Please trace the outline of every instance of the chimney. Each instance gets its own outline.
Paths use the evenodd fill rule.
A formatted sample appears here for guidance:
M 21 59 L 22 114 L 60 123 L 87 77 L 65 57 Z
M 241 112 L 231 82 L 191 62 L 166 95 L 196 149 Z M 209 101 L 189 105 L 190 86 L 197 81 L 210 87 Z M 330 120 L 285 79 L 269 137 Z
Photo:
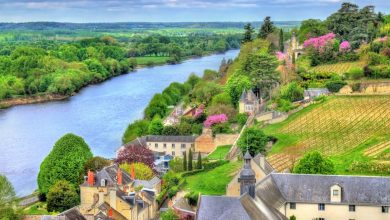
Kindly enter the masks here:
M 118 185 L 122 185 L 122 172 L 120 168 L 118 166 L 117 177 L 117 183 Z
M 135 179 L 135 173 L 134 168 L 134 164 L 132 164 L 131 171 L 131 177 L 134 181 Z
M 87 181 L 89 186 L 93 186 L 95 181 L 94 178 L 94 173 L 93 172 L 89 170 L 88 173 Z
M 110 206 L 110 208 L 108 212 L 108 216 L 111 220 L 113 217 L 113 210 Z

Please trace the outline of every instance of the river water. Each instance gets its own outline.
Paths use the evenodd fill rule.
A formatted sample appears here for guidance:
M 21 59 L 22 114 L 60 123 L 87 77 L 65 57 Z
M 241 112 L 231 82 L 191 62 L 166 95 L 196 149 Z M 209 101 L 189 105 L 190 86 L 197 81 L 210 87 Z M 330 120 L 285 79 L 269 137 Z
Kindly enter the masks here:
M 218 54 L 196 59 L 192 59 L 176 65 L 167 65 L 141 69 L 131 73 L 113 78 L 100 84 L 89 86 L 80 91 L 80 93 L 64 101 L 52 102 L 18 106 L 0 111 L 0 173 L 5 174 L 12 183 L 19 196 L 26 195 L 34 191 L 37 187 L 36 179 L 40 164 L 44 158 L 50 151 L 56 140 L 67 133 L 73 133 L 83 137 L 95 155 L 111 158 L 115 155 L 115 151 L 121 144 L 121 137 L 129 123 L 142 117 L 144 109 L 154 94 L 160 92 L 172 82 L 184 82 L 192 72 L 201 75 L 204 69 L 212 69 L 217 70 L 223 58 L 235 58 L 240 50 L 232 50 L 222 54 Z

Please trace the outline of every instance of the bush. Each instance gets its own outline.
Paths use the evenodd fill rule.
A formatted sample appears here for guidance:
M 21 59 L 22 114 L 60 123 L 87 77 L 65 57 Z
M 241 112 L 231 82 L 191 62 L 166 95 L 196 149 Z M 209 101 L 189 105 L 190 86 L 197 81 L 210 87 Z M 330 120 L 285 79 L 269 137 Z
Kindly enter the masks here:
M 242 153 L 244 153 L 248 150 L 246 149 L 249 148 L 249 151 L 252 156 L 254 156 L 259 153 L 265 151 L 265 147 L 269 139 L 268 138 L 264 133 L 263 131 L 257 128 L 253 127 L 245 129 L 245 130 L 238 141 L 238 145 L 240 148 Z
M 361 83 L 354 83 L 354 85 L 353 83 L 351 87 L 353 92 L 355 92 L 360 91 Z
M 159 118 L 161 117 L 156 116 L 150 123 L 148 129 L 148 134 L 155 135 L 161 135 L 163 131 L 164 127 L 161 119 Z
M 296 83 L 298 82 L 292 82 L 287 85 L 288 86 L 283 86 L 281 89 L 281 98 L 284 99 L 288 100 L 292 102 L 298 101 L 303 99 L 303 96 L 304 90 L 301 86 Z
M 293 109 L 294 109 L 294 107 L 291 101 L 290 100 L 282 99 L 277 99 L 276 104 L 277 102 L 277 110 L 283 112 L 287 112 Z
M 227 160 L 216 160 L 218 161 L 208 162 L 203 164 L 203 170 L 205 171 L 210 170 L 223 165 L 229 163 L 229 161 Z
M 168 210 L 162 213 L 161 215 L 161 219 L 164 220 L 178 220 L 180 219 L 178 215 L 171 209 L 168 209 Z
M 330 92 L 336 93 L 339 92 L 340 89 L 346 85 L 347 85 L 347 83 L 343 81 L 339 80 L 335 81 L 331 81 L 327 83 L 326 82 L 326 86 Z
M 226 122 L 225 123 L 215 124 L 211 127 L 212 129 L 213 135 L 218 134 L 230 134 L 234 132 L 232 131 L 230 123 Z
M 298 163 L 294 168 L 293 171 L 294 173 L 305 174 L 333 174 L 335 173 L 334 164 L 330 160 L 325 158 L 318 152 L 310 152 L 312 153 L 307 153 Z
M 239 113 L 241 114 L 237 114 L 236 119 L 238 123 L 241 127 L 245 125 L 248 119 L 248 114 L 246 113 Z
M 122 138 L 122 143 L 125 144 L 131 141 L 137 139 L 135 138 L 140 137 L 148 134 L 149 123 L 151 123 L 147 120 L 138 120 L 128 125 L 128 126 Z
M 121 168 L 130 174 L 134 171 L 134 175 L 136 179 L 143 180 L 150 180 L 154 175 L 153 170 L 147 165 L 143 163 L 137 162 L 131 164 L 125 163 L 120 165 L 120 169 Z
M 47 196 L 47 210 L 50 212 L 56 211 L 57 212 L 62 212 L 71 208 L 79 204 L 79 197 L 75 189 L 69 182 L 63 180 L 59 180 L 61 181 L 56 182 L 50 189 Z
M 177 186 L 173 186 L 169 188 L 168 191 L 168 198 L 171 199 L 176 195 L 179 190 L 179 187 Z
M 346 77 L 350 79 L 357 80 L 363 77 L 364 77 L 364 70 L 362 68 L 358 67 L 354 67 L 352 68 L 346 73 Z
M 193 191 L 190 192 L 185 195 L 185 197 L 187 200 L 189 204 L 189 205 L 194 206 L 196 206 L 198 202 L 198 200 L 199 194 L 195 192 L 191 192 Z
M 38 185 L 40 193 L 47 193 L 49 190 L 57 181 L 66 179 L 70 184 L 77 185 L 82 182 L 82 175 L 84 171 L 84 165 L 88 160 L 92 158 L 92 154 L 89 147 L 82 138 L 73 134 L 66 134 L 56 142 L 52 150 L 49 154 L 43 161 L 41 164 L 40 169 L 38 176 Z

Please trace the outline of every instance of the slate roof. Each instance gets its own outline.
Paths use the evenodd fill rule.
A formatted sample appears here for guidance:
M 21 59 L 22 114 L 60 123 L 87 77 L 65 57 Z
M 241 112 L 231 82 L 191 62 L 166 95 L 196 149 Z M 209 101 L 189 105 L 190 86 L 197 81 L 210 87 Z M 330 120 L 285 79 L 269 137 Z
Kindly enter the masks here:
M 241 95 L 240 100 L 241 101 L 245 102 L 250 101 L 255 101 L 253 100 L 249 100 L 251 99 L 255 98 L 253 99 L 257 100 L 257 97 L 253 91 L 251 90 L 248 91 L 244 90 Z
M 251 219 L 242 205 L 238 197 L 216 196 L 204 196 L 202 195 L 200 199 L 200 204 L 198 209 L 197 218 L 199 220 L 249 220 Z
M 118 169 L 120 169 L 118 165 L 115 164 L 110 166 L 105 167 L 101 170 L 96 172 L 94 176 L 95 177 L 95 181 L 94 186 L 101 186 L 101 180 L 104 179 L 106 180 L 106 185 L 111 186 L 115 186 L 117 183 L 117 175 Z M 122 184 L 125 185 L 129 184 L 133 181 L 130 176 L 125 170 L 121 169 L 122 171 Z M 81 185 L 84 186 L 89 186 L 87 182 L 86 181 Z
M 63 212 L 59 214 L 58 213 L 58 217 L 65 217 L 65 220 L 86 220 L 86 219 L 79 211 L 77 207 L 74 207 L 70 209 Z
M 328 175 L 287 174 L 283 173 L 272 173 L 256 185 L 256 194 L 266 201 L 271 205 L 275 207 L 280 207 L 280 204 L 284 202 L 311 203 L 331 203 L 330 198 L 330 187 L 337 184 L 342 188 L 342 194 L 341 204 L 368 205 L 377 206 L 390 205 L 390 177 L 384 177 L 352 176 Z
M 328 94 L 330 93 L 328 89 L 326 88 L 309 88 L 305 90 L 304 91 L 304 96 L 308 96 L 313 97 L 318 96 L 324 94 Z
M 156 176 L 155 175 L 152 179 L 148 180 L 135 180 L 134 183 L 134 187 L 141 186 L 141 185 L 146 188 L 151 189 L 153 189 L 156 184 L 160 183 L 161 180 Z
M 263 155 L 259 153 L 260 154 L 258 154 L 252 159 L 265 173 L 267 175 L 275 171 L 273 167 L 272 166 Z M 266 167 L 263 168 L 261 167 L 260 162 L 261 157 L 264 157 L 265 162 L 264 166 Z
M 257 197 L 253 199 L 250 195 L 246 193 L 240 197 L 240 201 L 250 218 L 254 220 L 288 220 L 285 216 L 276 209 L 273 207 L 269 205 L 263 200 L 261 198 Z

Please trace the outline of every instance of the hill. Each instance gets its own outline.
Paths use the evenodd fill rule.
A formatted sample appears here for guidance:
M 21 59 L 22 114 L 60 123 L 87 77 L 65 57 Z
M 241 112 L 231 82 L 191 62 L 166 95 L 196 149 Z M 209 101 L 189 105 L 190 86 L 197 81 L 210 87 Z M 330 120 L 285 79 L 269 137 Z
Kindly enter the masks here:
M 281 171 L 292 166 L 304 153 L 316 150 L 328 156 L 335 162 L 338 174 L 359 174 L 376 175 L 389 174 L 390 168 L 390 96 L 333 96 L 322 103 L 314 104 L 290 116 L 286 121 L 265 127 L 265 134 L 276 137 L 278 140 L 271 150 L 268 158 L 271 164 L 277 169 Z

